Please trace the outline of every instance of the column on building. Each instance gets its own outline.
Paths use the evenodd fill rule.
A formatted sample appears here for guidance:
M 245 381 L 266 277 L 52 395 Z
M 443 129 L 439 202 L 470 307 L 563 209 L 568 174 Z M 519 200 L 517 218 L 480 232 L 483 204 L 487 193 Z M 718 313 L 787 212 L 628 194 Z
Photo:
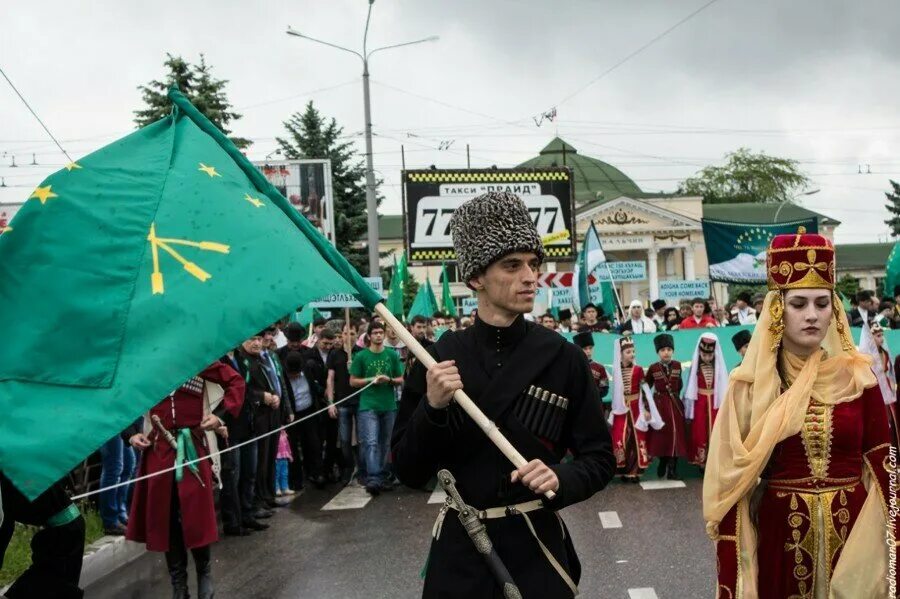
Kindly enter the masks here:
M 658 249 L 654 246 L 647 249 L 648 267 L 649 289 L 649 299 L 651 302 L 659 298 L 658 260 Z
M 684 260 L 684 266 L 685 280 L 693 280 L 696 278 L 695 273 L 694 252 L 694 248 L 692 244 L 688 244 L 683 250 Z

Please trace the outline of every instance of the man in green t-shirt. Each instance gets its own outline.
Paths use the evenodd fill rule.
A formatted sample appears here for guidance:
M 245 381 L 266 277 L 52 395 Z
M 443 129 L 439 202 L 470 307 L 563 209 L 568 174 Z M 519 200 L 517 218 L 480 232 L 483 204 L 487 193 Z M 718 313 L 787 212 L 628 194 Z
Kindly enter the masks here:
M 358 434 L 362 447 L 367 472 L 366 491 L 376 496 L 383 490 L 389 490 L 393 487 L 386 478 L 386 465 L 397 408 L 394 386 L 403 384 L 403 367 L 396 350 L 384 346 L 385 329 L 381 322 L 373 322 L 368 327 L 369 347 L 354 355 L 350 371 L 350 385 L 358 389 L 372 382 L 376 383 L 361 393 L 357 418 Z

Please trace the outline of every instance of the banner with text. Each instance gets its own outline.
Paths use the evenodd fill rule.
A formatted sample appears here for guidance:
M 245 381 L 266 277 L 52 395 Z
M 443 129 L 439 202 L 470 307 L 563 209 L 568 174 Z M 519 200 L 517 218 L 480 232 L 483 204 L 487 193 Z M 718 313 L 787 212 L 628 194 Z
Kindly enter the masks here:
M 355 299 L 355 297 L 349 294 L 330 294 L 312 302 L 303 307 L 318 308 L 361 308 L 362 304 Z M 379 277 L 364 277 L 364 280 L 376 291 L 383 297 L 385 297 L 382 279 Z
M 409 170 L 402 173 L 404 195 L 403 212 L 405 226 L 404 238 L 410 262 L 419 264 L 452 261 L 456 259 L 449 228 L 450 219 L 457 207 L 467 200 L 490 191 L 502 191 L 514 193 L 524 201 L 541 237 L 548 262 L 575 260 L 574 200 L 571 170 L 567 168 L 553 167 L 536 169 L 442 170 Z
M 611 274 L 613 282 L 642 281 L 647 280 L 647 261 L 611 261 L 606 263 L 609 268 L 609 273 L 604 265 L 599 267 L 593 273 L 596 278 L 601 281 L 610 281 L 609 275 Z
M 659 297 L 668 300 L 673 300 L 690 299 L 698 297 L 706 298 L 710 297 L 710 282 L 707 280 L 669 280 L 665 281 L 659 281 Z
M 735 223 L 702 219 L 702 225 L 709 266 L 710 280 L 715 281 L 752 284 L 764 284 L 766 280 L 766 251 L 769 243 L 775 235 L 787 233 L 797 233 L 798 227 L 803 226 L 810 233 L 818 233 L 817 219 L 813 218 L 775 224 Z

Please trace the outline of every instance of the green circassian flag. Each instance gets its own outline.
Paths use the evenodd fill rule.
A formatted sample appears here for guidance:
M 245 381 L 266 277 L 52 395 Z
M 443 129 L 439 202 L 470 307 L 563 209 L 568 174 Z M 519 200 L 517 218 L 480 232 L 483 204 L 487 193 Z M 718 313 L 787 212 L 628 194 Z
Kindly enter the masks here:
M 456 318 L 457 316 L 457 311 L 455 303 L 452 296 L 445 263 L 442 263 L 442 270 L 441 274 L 442 282 L 442 306 L 443 312 L 451 317 Z
M 399 319 L 403 319 L 404 298 L 402 276 L 397 263 L 396 257 L 394 257 L 394 266 L 390 283 L 390 289 L 386 304 L 391 313 Z
M 5 337 L 16 341 L 0 345 L 0 469 L 28 498 L 35 498 L 89 454 L 188 379 L 253 334 L 298 306 L 332 292 L 353 294 L 370 310 L 381 299 L 330 243 L 264 178 L 233 144 L 180 93 L 172 89 L 173 114 L 72 163 L 47 178 L 34 191 L 0 238 L 0 312 L 4 315 Z
M 435 295 L 430 284 L 430 280 L 427 276 L 425 284 L 420 285 L 411 307 L 407 315 L 407 320 L 415 316 L 420 315 L 430 320 L 437 311 L 438 313 L 438 307 Z
M 883 288 L 883 295 L 886 297 L 894 297 L 894 291 L 900 283 L 900 242 L 895 242 L 893 247 L 886 262 L 886 276 Z

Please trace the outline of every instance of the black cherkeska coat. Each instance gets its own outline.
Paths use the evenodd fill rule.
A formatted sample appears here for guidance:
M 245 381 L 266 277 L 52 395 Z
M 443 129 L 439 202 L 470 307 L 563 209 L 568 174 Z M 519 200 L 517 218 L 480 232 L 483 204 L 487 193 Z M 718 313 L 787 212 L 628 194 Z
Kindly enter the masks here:
M 455 359 L 467 393 L 527 460 L 540 459 L 552 467 L 561 482 L 555 500 L 545 501 L 547 508 L 529 514 L 540 539 L 577 583 L 581 567 L 566 529 L 555 511 L 591 497 L 613 478 L 615 465 L 608 427 L 602 416 L 602 405 L 583 351 L 556 333 L 518 317 L 509 328 L 495 328 L 479 320 L 469 329 L 445 334 L 429 351 L 439 361 Z M 463 500 L 479 509 L 509 505 L 534 500 L 537 496 L 521 483 L 510 484 L 512 465 L 456 403 L 445 410 L 430 409 L 425 398 L 425 369 L 417 363 L 406 381 L 392 440 L 394 472 L 404 484 L 422 488 L 442 467 L 452 471 Z M 472 599 L 502 597 L 501 591 L 458 520 L 455 510 L 447 513 L 439 538 L 432 543 L 422 597 Z M 497 551 L 525 598 L 571 598 L 572 593 L 544 556 L 521 515 L 484 522 Z M 557 425 L 556 442 L 532 433 L 517 414 L 523 393 L 533 384 L 570 400 Z M 568 451 L 575 459 L 560 463 Z

